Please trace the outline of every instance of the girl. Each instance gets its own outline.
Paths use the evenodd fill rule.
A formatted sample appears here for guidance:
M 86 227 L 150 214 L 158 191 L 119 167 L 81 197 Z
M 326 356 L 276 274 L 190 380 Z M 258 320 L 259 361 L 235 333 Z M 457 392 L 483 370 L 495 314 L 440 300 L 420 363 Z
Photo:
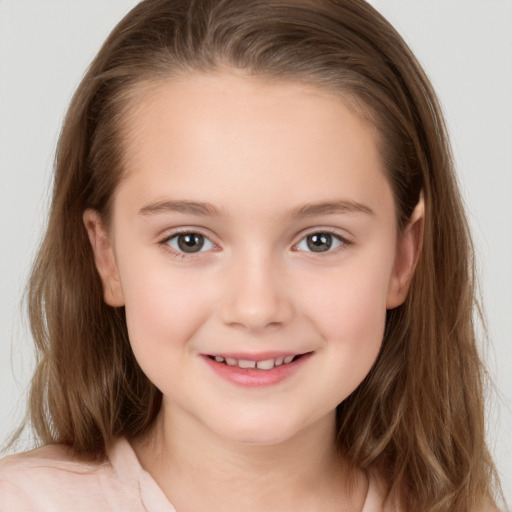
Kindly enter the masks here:
M 430 84 L 402 39 L 378 13 L 362 0 L 144 0 L 119 23 L 95 59 L 71 103 L 58 146 L 53 198 L 48 229 L 30 280 L 29 311 L 39 359 L 31 390 L 30 419 L 43 448 L 3 460 L 0 466 L 0 510 L 281 511 L 342 510 L 467 511 L 494 510 L 495 468 L 485 445 L 482 395 L 483 371 L 476 349 L 472 318 L 474 300 L 471 246 L 440 111 Z

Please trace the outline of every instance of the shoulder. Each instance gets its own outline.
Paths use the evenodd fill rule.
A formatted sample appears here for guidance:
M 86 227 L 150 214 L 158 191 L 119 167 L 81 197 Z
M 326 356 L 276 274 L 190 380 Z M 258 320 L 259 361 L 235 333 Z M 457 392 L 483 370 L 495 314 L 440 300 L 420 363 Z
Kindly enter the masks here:
M 362 512 L 406 512 L 399 504 L 400 501 L 398 496 L 389 495 L 387 487 L 384 480 L 377 472 L 373 471 L 367 475 L 369 484 L 367 497 Z M 480 505 L 475 508 L 473 512 L 506 512 L 507 508 L 504 502 L 501 506 L 504 508 L 499 508 L 491 497 L 487 497 L 481 500 Z
M 75 505 L 74 510 L 81 510 L 80 502 L 97 505 L 96 510 L 110 510 L 104 499 L 102 489 L 102 474 L 109 472 L 110 468 L 108 461 L 92 462 L 80 459 L 67 447 L 59 445 L 48 445 L 29 452 L 8 456 L 0 461 L 0 511 L 5 512 L 38 512 L 68 510 L 71 504 Z
M 38 470 L 43 468 L 58 471 L 91 472 L 97 469 L 104 463 L 91 462 L 87 462 L 78 458 L 71 449 L 63 445 L 46 445 L 39 448 L 26 452 L 8 456 L 0 460 L 0 477 L 15 476 L 22 472 L 34 470 Z

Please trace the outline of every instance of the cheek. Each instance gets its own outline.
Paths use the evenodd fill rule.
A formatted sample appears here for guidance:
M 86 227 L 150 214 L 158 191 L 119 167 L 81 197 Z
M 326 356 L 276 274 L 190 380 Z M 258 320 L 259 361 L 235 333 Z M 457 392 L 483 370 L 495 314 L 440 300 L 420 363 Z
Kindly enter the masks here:
M 167 396 L 172 396 L 176 398 L 180 395 L 186 396 L 188 390 L 182 388 L 180 383 L 189 382 L 187 372 L 190 368 L 189 363 L 194 360 L 194 335 L 204 322 L 209 310 L 204 300 L 198 301 L 196 288 L 186 276 L 170 272 L 163 267 L 154 267 L 144 272 L 129 276 L 123 284 L 124 288 L 126 319 L 130 343 L 136 360 L 147 377 Z
M 348 283 L 346 288 L 338 290 L 333 296 L 331 304 L 325 317 L 325 336 L 333 340 L 332 348 L 351 365 L 353 369 L 360 367 L 364 371 L 368 370 L 377 356 L 383 338 L 386 314 L 385 299 L 386 295 L 384 289 L 380 292 L 371 281 L 353 283 Z
M 137 357 L 148 358 L 157 356 L 161 358 L 164 352 L 172 355 L 173 349 L 185 345 L 193 336 L 195 332 L 203 322 L 208 313 L 205 303 L 208 294 L 203 289 L 201 294 L 202 300 L 198 300 L 198 290 L 193 279 L 187 279 L 187 273 L 172 272 L 168 265 L 153 265 L 149 268 L 143 269 L 139 266 L 136 272 L 125 273 L 122 282 L 125 304 L 126 318 L 130 341 Z
M 312 313 L 317 319 L 320 325 L 323 325 L 327 336 L 331 337 L 335 332 L 342 333 L 350 338 L 364 338 L 364 332 L 372 333 L 377 329 L 381 331 L 386 312 L 386 300 L 391 271 L 391 262 L 382 260 L 369 261 L 355 260 L 352 265 L 343 266 L 322 276 L 318 275 L 309 282 L 313 284 L 304 294 L 308 299 Z
M 386 293 L 387 287 L 381 282 L 373 280 L 367 275 L 361 278 L 354 276 L 338 281 L 336 286 L 332 291 L 330 300 L 324 302 L 326 327 L 333 336 L 337 332 L 343 335 L 344 340 L 339 340 L 349 344 L 351 340 L 358 340 L 361 344 L 366 340 L 373 341 L 376 332 L 381 333 L 386 310 Z
M 335 396 L 331 396 L 334 402 L 339 403 L 355 390 L 371 369 L 379 353 L 384 334 L 386 315 L 386 299 L 390 264 L 381 265 L 373 264 L 352 267 L 348 273 L 345 268 L 323 280 L 317 280 L 313 289 L 310 289 L 309 315 L 323 339 L 328 356 L 325 366 L 321 371 L 325 378 L 325 383 L 337 383 L 331 389 L 335 389 Z M 326 387 L 325 392 L 327 397 L 330 389 Z

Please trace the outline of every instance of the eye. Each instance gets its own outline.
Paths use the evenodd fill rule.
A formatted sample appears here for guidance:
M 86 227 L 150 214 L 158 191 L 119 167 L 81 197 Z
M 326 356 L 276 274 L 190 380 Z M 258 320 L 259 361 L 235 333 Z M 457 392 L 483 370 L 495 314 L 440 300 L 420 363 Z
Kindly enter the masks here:
M 328 232 L 315 232 L 317 233 L 312 233 L 303 238 L 296 246 L 297 250 L 303 251 L 314 252 L 318 253 L 331 251 L 343 245 L 346 242 L 340 237 Z
M 189 232 L 191 233 L 181 233 L 171 236 L 163 242 L 176 251 L 183 253 L 196 253 L 210 250 L 214 248 L 213 242 L 200 233 Z

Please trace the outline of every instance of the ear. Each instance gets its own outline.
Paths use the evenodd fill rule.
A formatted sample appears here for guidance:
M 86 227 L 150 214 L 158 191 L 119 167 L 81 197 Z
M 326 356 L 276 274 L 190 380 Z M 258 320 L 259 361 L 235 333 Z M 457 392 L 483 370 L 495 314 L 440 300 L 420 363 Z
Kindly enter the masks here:
M 86 209 L 83 215 L 83 221 L 87 231 L 94 255 L 95 263 L 103 285 L 104 299 L 107 304 L 114 307 L 119 307 L 124 305 L 124 298 L 118 272 L 114 251 L 109 237 L 99 214 L 96 210 Z
M 386 305 L 387 309 L 392 309 L 398 307 L 405 301 L 422 246 L 424 219 L 424 201 L 422 192 L 419 200 L 412 214 L 409 222 L 403 233 L 399 237 L 397 244 L 396 257 L 389 285 Z

